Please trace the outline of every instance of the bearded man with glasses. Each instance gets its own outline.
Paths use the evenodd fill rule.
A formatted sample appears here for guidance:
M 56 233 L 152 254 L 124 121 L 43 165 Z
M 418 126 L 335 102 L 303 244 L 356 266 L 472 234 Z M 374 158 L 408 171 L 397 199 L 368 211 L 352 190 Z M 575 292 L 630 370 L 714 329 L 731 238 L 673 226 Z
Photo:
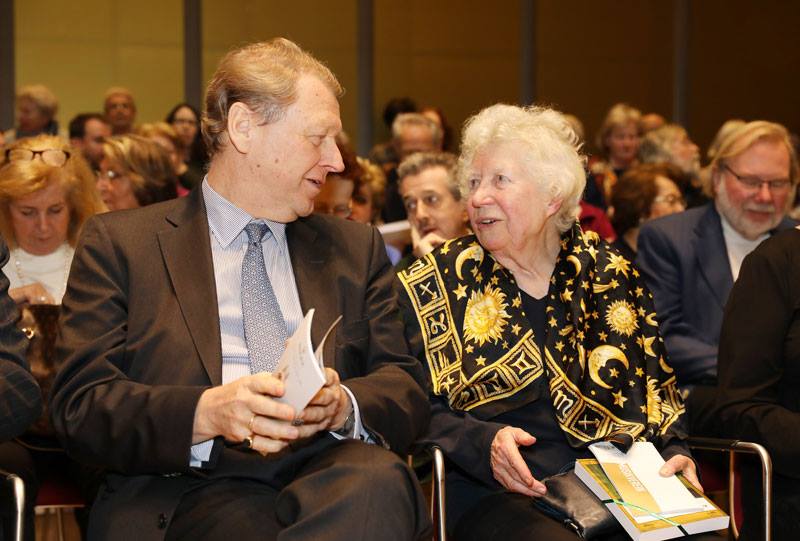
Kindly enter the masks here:
M 725 138 L 711 164 L 711 178 L 714 200 L 706 205 L 646 223 L 640 231 L 637 261 L 653 294 L 662 335 L 666 343 L 670 366 L 674 367 L 679 387 L 688 393 L 687 406 L 690 432 L 695 435 L 714 435 L 714 423 L 711 416 L 717 379 L 717 355 L 724 308 L 744 257 L 772 234 L 795 225 L 786 215 L 794 199 L 798 173 L 797 157 L 784 127 L 772 122 L 754 121 L 743 125 Z

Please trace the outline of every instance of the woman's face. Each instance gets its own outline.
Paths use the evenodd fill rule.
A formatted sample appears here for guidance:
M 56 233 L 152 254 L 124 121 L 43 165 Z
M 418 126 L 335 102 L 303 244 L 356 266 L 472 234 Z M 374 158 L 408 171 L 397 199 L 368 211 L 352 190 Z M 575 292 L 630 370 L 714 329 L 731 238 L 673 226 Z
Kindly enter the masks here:
M 117 163 L 106 157 L 101 162 L 97 186 L 103 201 L 110 210 L 118 210 L 136 208 L 140 206 L 135 196 L 132 183 L 127 169 L 122 167 Z
M 178 109 L 175 114 L 172 123 L 173 127 L 182 141 L 185 148 L 190 147 L 199 129 L 199 120 L 194 114 L 190 108 L 184 106 Z
M 678 187 L 673 181 L 666 177 L 660 175 L 655 178 L 655 183 L 657 191 L 656 196 L 652 201 L 649 214 L 648 219 L 653 219 L 675 213 L 684 211 L 686 207 L 683 197 Z
M 23 98 L 17 102 L 17 125 L 20 131 L 27 132 L 36 132 L 41 130 L 46 127 L 50 120 L 31 99 Z
M 545 194 L 519 157 L 527 154 L 527 150 L 522 143 L 510 142 L 489 145 L 479 150 L 475 155 L 468 171 L 467 181 L 469 189 L 467 208 L 472 228 L 483 247 L 496 255 L 517 254 L 535 245 L 545 231 L 548 220 L 561 206 Z
M 635 160 L 639 148 L 640 140 L 638 129 L 635 123 L 631 122 L 622 125 L 618 125 L 613 128 L 606 138 L 606 144 L 608 148 L 609 159 L 613 164 L 626 167 Z
M 372 190 L 371 186 L 365 182 L 361 182 L 358 192 L 354 193 L 351 202 L 351 212 L 350 219 L 357 222 L 367 224 L 372 222 L 373 213 Z
M 69 227 L 70 211 L 63 187 L 56 181 L 50 181 L 46 186 L 26 196 L 16 199 L 9 204 L 11 222 L 18 245 L 27 252 L 34 255 L 46 255 L 52 253 L 67 240 Z

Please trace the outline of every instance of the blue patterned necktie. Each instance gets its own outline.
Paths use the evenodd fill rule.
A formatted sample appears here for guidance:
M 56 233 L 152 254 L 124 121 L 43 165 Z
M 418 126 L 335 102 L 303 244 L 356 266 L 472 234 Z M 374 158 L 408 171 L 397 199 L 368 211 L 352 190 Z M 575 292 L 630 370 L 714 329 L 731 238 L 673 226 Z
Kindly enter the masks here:
M 248 238 L 248 246 L 242 265 L 242 274 L 241 297 L 245 339 L 249 353 L 251 373 L 273 372 L 284 349 L 286 340 L 288 336 L 285 322 L 265 268 L 262 243 L 271 233 L 267 224 L 252 222 L 245 227 Z

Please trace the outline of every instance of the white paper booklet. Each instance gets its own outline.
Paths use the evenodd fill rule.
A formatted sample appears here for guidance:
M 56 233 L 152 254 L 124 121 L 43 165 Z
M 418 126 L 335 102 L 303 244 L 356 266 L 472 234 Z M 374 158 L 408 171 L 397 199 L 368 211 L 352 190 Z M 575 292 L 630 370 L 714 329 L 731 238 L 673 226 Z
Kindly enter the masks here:
M 609 442 L 599 442 L 589 446 L 604 472 L 617 490 L 623 500 L 662 515 L 684 514 L 701 511 L 705 508 L 705 500 L 694 496 L 681 482 L 676 476 L 663 477 L 658 473 L 665 462 L 651 442 L 635 442 L 627 453 L 623 453 Z M 639 523 L 657 519 L 646 513 L 631 512 Z
M 310 309 L 293 335 L 287 342 L 286 347 L 278 363 L 275 375 L 283 381 L 285 386 L 285 394 L 275 400 L 292 406 L 298 414 L 306 407 L 309 402 L 323 386 L 326 380 L 323 359 L 323 350 L 325 342 L 332 331 L 342 318 L 340 315 L 330 326 L 316 350 L 312 350 L 311 331 L 314 309 Z

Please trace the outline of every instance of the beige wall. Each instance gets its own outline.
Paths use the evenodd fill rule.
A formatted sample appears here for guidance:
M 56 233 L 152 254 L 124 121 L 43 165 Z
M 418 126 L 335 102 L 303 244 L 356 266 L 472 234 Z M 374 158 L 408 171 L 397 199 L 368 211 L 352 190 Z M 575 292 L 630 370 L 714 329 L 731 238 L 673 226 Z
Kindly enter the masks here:
M 174 104 L 183 99 L 183 48 L 182 0 L 82 0 L 74 3 L 49 0 L 16 0 L 15 5 L 15 39 L 16 85 L 43 83 L 56 93 L 60 102 L 58 118 L 63 129 L 76 113 L 101 110 L 105 90 L 111 86 L 126 86 L 134 93 L 138 106 L 138 122 L 161 120 Z

